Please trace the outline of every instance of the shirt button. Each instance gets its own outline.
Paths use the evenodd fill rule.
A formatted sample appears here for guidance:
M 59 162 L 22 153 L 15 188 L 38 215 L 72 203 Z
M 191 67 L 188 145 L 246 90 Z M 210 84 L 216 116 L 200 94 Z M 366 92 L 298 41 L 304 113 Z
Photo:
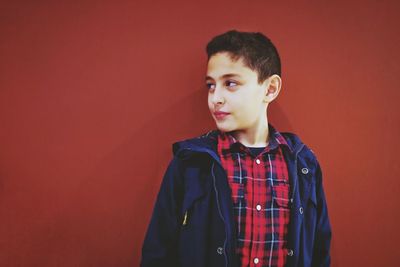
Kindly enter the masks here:
M 255 263 L 253 264 L 258 264 L 259 263 L 259 259 L 258 258 L 254 258 L 253 262 Z
M 307 174 L 309 172 L 308 168 L 302 168 L 302 170 L 301 170 L 303 174 Z
M 223 248 L 222 247 L 218 247 L 217 249 L 217 253 L 221 255 L 223 254 Z
M 300 214 L 303 214 L 303 207 L 300 207 L 299 210 Z
M 289 256 L 293 256 L 294 253 L 292 249 L 289 249 L 287 255 Z
M 256 159 L 256 163 L 259 164 L 260 164 L 261 161 L 258 159 Z
M 259 211 L 260 211 L 262 207 L 260 207 L 262 206 L 258 204 L 257 206 L 256 204 L 256 210 Z

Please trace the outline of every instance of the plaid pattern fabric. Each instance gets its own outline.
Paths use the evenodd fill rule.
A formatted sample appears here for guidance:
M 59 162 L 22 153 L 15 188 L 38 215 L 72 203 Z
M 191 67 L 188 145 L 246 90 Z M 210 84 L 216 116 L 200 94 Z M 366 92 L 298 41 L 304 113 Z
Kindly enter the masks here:
M 234 206 L 234 213 L 237 226 L 237 252 L 242 267 L 255 266 L 267 266 L 280 267 L 285 265 L 287 253 L 286 245 L 290 212 L 289 205 L 289 193 L 290 189 L 287 166 L 282 153 L 281 145 L 286 145 L 290 148 L 281 134 L 270 125 L 269 132 L 269 145 L 256 157 L 252 156 L 248 148 L 243 145 L 228 133 L 218 132 L 218 152 L 224 169 L 226 170 L 229 184 L 232 190 L 232 198 Z

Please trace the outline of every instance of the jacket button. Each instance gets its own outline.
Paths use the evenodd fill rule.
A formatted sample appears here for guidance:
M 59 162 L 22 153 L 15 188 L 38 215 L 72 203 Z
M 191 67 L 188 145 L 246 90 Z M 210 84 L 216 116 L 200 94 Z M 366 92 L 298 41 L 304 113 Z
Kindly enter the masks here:
M 292 249 L 289 249 L 287 255 L 291 257 L 291 255 L 292 257 L 294 253 Z
M 307 174 L 309 172 L 308 168 L 302 168 L 301 170 L 303 174 Z
M 303 207 L 300 207 L 299 210 L 300 214 L 303 214 L 304 210 L 303 212 Z
M 222 247 L 218 247 L 217 249 L 217 253 L 221 255 L 223 254 L 223 248 Z

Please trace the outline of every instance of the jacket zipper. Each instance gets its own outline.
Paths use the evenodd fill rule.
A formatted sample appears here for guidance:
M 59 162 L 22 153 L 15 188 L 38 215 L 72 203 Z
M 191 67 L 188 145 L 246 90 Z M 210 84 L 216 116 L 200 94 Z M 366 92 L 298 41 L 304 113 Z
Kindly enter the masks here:
M 224 224 L 225 233 L 224 248 L 223 255 L 224 253 L 225 262 L 225 266 L 227 267 L 228 262 L 226 252 L 227 234 L 227 228 L 226 230 L 225 220 L 222 214 L 220 205 L 219 200 L 219 194 L 216 185 L 216 180 L 214 172 L 214 168 L 215 164 L 213 161 L 211 172 L 212 170 L 213 182 L 214 189 L 216 196 L 217 206 L 220 217 Z
M 297 182 L 298 178 L 297 167 L 297 160 L 299 152 L 303 149 L 304 145 L 303 143 L 300 148 L 296 151 L 294 162 L 294 166 L 295 170 L 294 171 L 296 174 L 296 179 L 294 179 L 294 183 L 292 193 L 291 199 L 290 200 L 292 204 L 294 200 L 294 195 L 296 191 Z
M 182 224 L 183 226 L 187 225 L 187 216 L 188 212 L 186 211 L 184 215 L 184 218 Z

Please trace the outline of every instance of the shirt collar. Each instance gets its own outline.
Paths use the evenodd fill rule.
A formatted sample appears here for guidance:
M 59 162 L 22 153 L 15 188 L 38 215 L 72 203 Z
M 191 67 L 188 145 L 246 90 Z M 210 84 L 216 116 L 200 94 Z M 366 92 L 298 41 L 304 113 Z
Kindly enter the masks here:
M 238 153 L 244 153 L 248 152 L 248 148 L 235 139 L 231 134 L 226 132 L 218 131 L 219 135 L 218 141 L 221 149 L 222 154 L 227 155 L 225 154 Z M 269 142 L 267 146 L 268 151 L 275 149 L 279 146 L 287 146 L 291 151 L 291 149 L 286 140 L 281 133 L 276 130 L 271 124 L 268 124 L 269 130 Z

